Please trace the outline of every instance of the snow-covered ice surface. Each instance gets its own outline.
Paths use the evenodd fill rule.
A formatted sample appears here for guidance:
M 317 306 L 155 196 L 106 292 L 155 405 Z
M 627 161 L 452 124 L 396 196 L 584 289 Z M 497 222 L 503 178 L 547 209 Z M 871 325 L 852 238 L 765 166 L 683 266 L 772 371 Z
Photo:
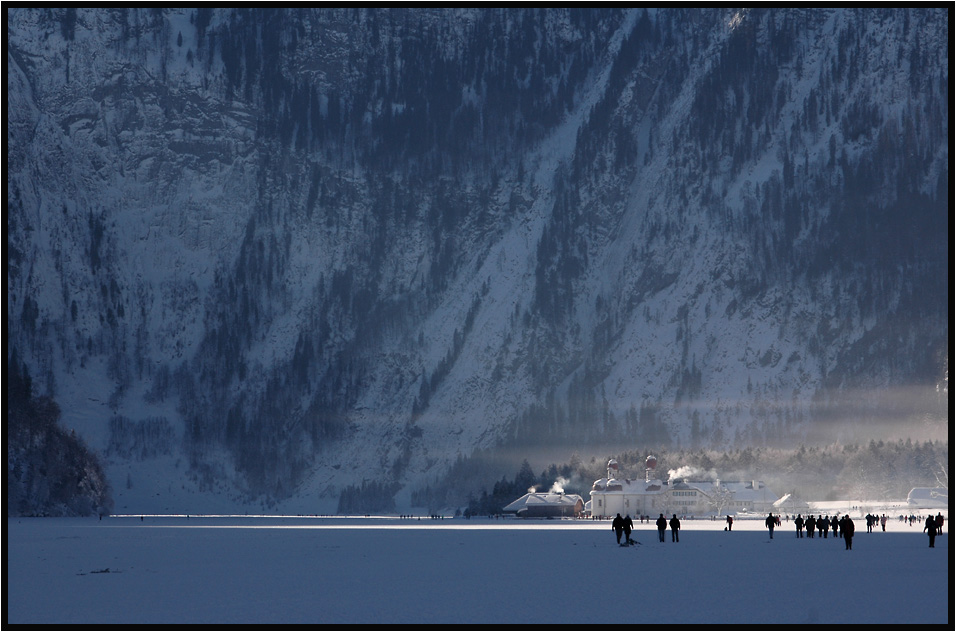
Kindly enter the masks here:
M 792 522 L 779 527 L 772 542 L 759 520 L 738 520 L 730 533 L 716 520 L 684 520 L 679 543 L 660 542 L 652 525 L 635 524 L 639 546 L 619 548 L 607 521 L 268 517 L 113 517 L 103 519 L 13 518 L 7 519 L 7 625 L 86 625 L 293 624 L 326 625 L 368 624 L 639 625 L 653 630 L 678 625 L 899 626 L 953 626 L 952 554 L 949 543 L 949 522 L 932 550 L 920 527 L 890 521 L 885 532 L 867 533 L 864 520 L 857 519 L 853 550 L 847 551 L 841 539 L 796 539 Z

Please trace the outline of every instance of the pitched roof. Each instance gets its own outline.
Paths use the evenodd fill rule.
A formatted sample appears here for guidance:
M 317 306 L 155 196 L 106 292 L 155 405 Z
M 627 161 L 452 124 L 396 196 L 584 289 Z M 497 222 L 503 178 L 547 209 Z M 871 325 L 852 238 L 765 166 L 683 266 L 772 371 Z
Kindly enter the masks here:
M 573 507 L 579 502 L 583 503 L 583 499 L 579 496 L 574 494 L 544 493 L 528 493 L 504 507 L 502 512 L 515 512 L 529 507 L 538 506 L 562 506 Z
M 756 490 L 752 481 L 744 482 L 727 482 L 721 481 L 721 485 L 725 487 L 734 494 L 735 500 L 744 501 L 772 503 L 780 498 L 761 482 L 757 481 Z

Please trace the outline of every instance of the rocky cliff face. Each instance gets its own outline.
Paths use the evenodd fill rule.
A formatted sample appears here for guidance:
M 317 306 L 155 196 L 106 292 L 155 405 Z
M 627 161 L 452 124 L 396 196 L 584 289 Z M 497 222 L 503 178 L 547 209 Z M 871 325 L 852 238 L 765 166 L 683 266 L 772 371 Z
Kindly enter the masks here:
M 574 449 L 631 442 L 696 444 L 783 443 L 914 423 L 929 433 L 945 428 L 946 399 L 935 396 L 948 367 L 948 15 L 940 9 L 435 10 L 16 9 L 8 9 L 7 310 L 9 339 L 42 387 L 60 403 L 64 419 L 107 459 L 114 477 L 156 468 L 233 499 L 337 496 L 343 487 L 374 478 L 402 494 L 439 474 L 456 457 L 499 444 Z

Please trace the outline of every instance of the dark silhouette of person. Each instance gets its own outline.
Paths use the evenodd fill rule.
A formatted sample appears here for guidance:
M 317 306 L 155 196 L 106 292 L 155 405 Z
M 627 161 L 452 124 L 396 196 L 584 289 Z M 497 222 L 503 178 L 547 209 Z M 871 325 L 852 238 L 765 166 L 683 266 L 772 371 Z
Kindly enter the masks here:
M 813 538 L 816 527 L 816 520 L 811 513 L 807 518 L 805 522 L 805 526 L 807 531 L 807 535 L 809 538 Z
M 727 529 L 728 531 L 732 531 L 733 521 L 733 517 L 729 515 L 728 514 L 726 521 L 728 525 Z
M 624 519 L 623 524 L 623 528 L 625 539 L 625 543 L 629 545 L 635 542 L 631 538 L 631 533 L 633 530 L 633 522 L 628 513 Z
M 838 516 L 836 513 L 831 520 L 831 529 L 833 530 L 835 539 L 839 537 L 839 523 Z
M 765 520 L 765 525 L 768 527 L 770 539 L 773 539 L 773 532 L 776 525 L 776 519 L 771 512 Z
M 659 534 L 659 542 L 665 542 L 664 535 L 667 525 L 667 521 L 662 512 L 656 522 Z
M 839 520 L 839 529 L 844 539 L 846 550 L 852 550 L 852 540 L 855 530 L 855 526 L 848 514 Z
M 672 542 L 679 542 L 679 538 L 680 522 L 675 513 L 669 523 L 671 528 L 672 538 Z
M 943 530 L 944 518 L 940 512 L 936 515 L 935 521 L 936 525 L 938 534 L 942 534 Z
M 928 532 L 929 540 L 929 547 L 934 548 L 935 539 L 937 532 L 936 519 L 931 515 L 927 517 L 924 528 L 923 532 Z
M 830 527 L 830 519 L 828 515 L 823 517 L 822 521 L 817 522 L 822 527 L 823 538 L 827 539 Z
M 798 514 L 794 522 L 796 527 L 796 538 L 802 538 L 803 534 L 804 520 L 800 514 Z
M 619 512 L 612 521 L 611 529 L 615 532 L 617 542 L 620 546 L 621 540 L 622 534 L 624 530 L 624 521 Z

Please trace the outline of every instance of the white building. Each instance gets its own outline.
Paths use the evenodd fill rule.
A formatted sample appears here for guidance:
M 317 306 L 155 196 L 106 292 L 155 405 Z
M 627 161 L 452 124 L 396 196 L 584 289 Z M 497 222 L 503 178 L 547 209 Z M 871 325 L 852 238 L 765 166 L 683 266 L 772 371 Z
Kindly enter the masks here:
M 647 468 L 647 474 L 643 480 L 633 480 L 620 476 L 618 461 L 611 459 L 607 466 L 607 477 L 594 481 L 590 494 L 590 514 L 597 517 L 614 516 L 618 513 L 633 517 L 643 515 L 656 515 L 669 509 L 666 484 L 658 479 L 651 479 L 649 473 L 652 468 Z
M 617 514 L 634 516 L 647 515 L 653 518 L 660 514 L 685 516 L 747 512 L 761 513 L 778 510 L 773 504 L 779 499 L 762 481 L 731 482 L 715 481 L 689 481 L 680 479 L 665 481 L 650 477 L 657 460 L 653 457 L 647 458 L 644 480 L 625 478 L 619 470 L 618 463 L 613 459 L 608 462 L 607 477 L 594 481 L 590 494 L 591 499 L 585 507 L 585 511 L 596 517 L 612 517 Z

